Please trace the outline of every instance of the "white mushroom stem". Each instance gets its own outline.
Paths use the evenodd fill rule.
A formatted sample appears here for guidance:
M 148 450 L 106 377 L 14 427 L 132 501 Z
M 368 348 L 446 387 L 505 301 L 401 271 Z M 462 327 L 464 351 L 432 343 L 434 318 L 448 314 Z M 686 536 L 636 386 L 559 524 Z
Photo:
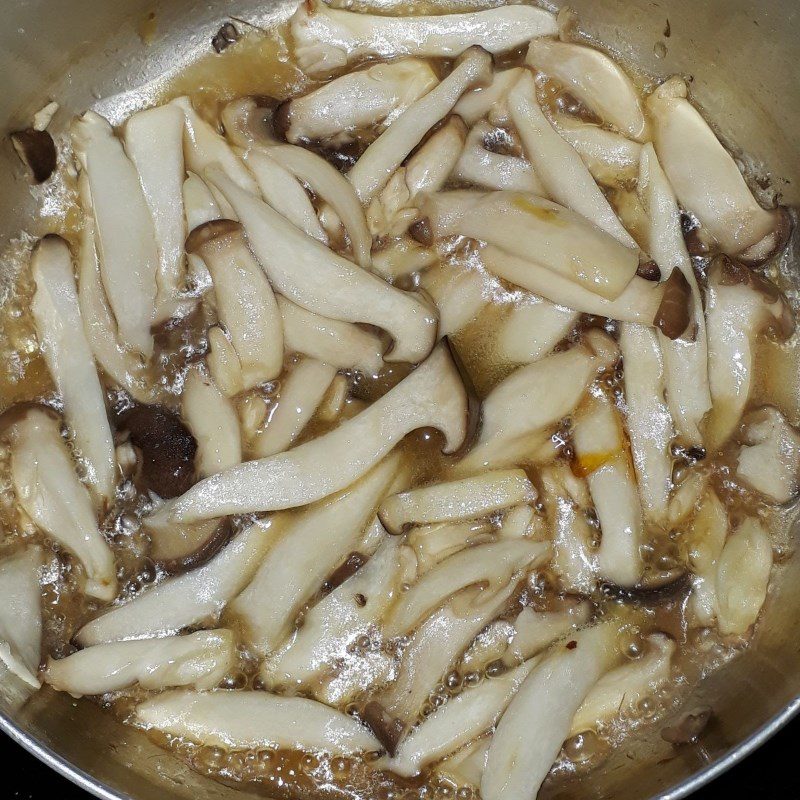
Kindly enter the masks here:
M 232 514 L 283 509 L 308 504 L 341 490 L 363 475 L 382 458 L 408 433 L 420 427 L 437 427 L 445 433 L 445 452 L 453 452 L 462 445 L 467 432 L 467 397 L 457 370 L 444 346 L 440 345 L 425 362 L 384 396 L 358 415 L 346 421 L 330 432 L 280 455 L 247 463 L 201 481 L 165 509 L 167 519 L 186 522 Z
M 414 551 L 417 558 L 417 572 L 420 576 L 449 556 L 471 545 L 485 540 L 494 530 L 490 522 L 475 522 L 441 523 L 416 527 L 408 532 L 406 542 Z
M 653 120 L 655 134 L 654 143 L 658 157 L 682 206 L 695 214 L 705 230 L 717 240 L 723 252 L 733 255 L 741 255 L 744 260 L 762 261 L 782 245 L 788 222 L 780 211 L 763 209 L 753 196 L 736 164 L 700 114 L 687 98 L 688 90 L 684 81 L 676 76 L 658 87 L 647 100 L 647 107 Z
M 640 580 L 644 569 L 640 548 L 643 540 L 643 526 L 642 511 L 633 470 L 627 450 L 621 420 L 612 400 L 601 391 L 596 391 L 576 414 L 573 439 L 577 460 L 576 467 L 579 474 L 586 477 L 601 529 L 601 543 L 597 554 L 599 575 L 620 586 L 633 586 Z
M 638 659 L 622 665 L 605 674 L 594 686 L 573 718 L 570 736 L 589 730 L 593 730 L 620 714 L 625 714 L 635 710 L 639 702 L 650 696 L 670 681 L 672 660 L 676 650 L 676 643 L 665 634 L 657 633 L 648 637 L 648 651 Z
M 662 277 L 666 278 L 674 267 L 679 268 L 691 288 L 692 323 L 684 336 L 674 340 L 659 334 L 664 363 L 667 401 L 677 429 L 687 442 L 702 445 L 701 422 L 711 407 L 711 398 L 708 380 L 708 353 L 703 300 L 682 233 L 680 211 L 674 192 L 659 163 L 652 145 L 648 143 L 642 149 L 637 191 L 647 214 L 648 230 L 648 252 L 661 269 Z
M 422 209 L 430 221 L 432 234 L 437 238 L 458 235 L 467 236 L 501 248 L 508 253 L 546 268 L 555 275 L 608 300 L 618 299 L 635 274 L 639 261 L 637 252 L 623 245 L 578 214 L 565 207 L 536 196 L 517 192 L 481 192 L 461 190 L 437 193 L 427 198 Z
M 91 349 L 86 337 L 77 294 L 70 251 L 65 241 L 59 237 L 50 235 L 41 240 L 35 248 L 31 262 L 31 271 L 36 288 L 31 305 L 37 336 L 44 359 L 62 397 L 65 419 L 71 432 L 76 450 L 85 468 L 85 480 L 99 506 L 113 501 L 116 482 L 116 463 L 112 433 L 106 410 L 104 394 L 98 376 Z
M 594 112 L 603 120 L 631 139 L 644 141 L 648 133 L 648 127 L 636 88 L 631 80 L 616 62 L 600 51 L 588 46 L 550 39 L 540 39 L 531 42 L 526 59 L 526 63 L 561 84 L 578 100 Z
M 713 452 L 727 441 L 738 425 L 752 389 L 755 351 L 760 335 L 768 331 L 780 339 L 786 339 L 794 329 L 793 316 L 787 302 L 775 286 L 746 268 L 720 256 L 709 270 L 706 310 L 710 387 L 713 404 L 706 425 L 705 435 L 708 447 Z
M 576 150 L 564 140 L 545 116 L 537 101 L 535 81 L 531 73 L 526 71 L 507 95 L 511 117 L 522 140 L 525 153 L 550 197 L 562 205 L 579 214 L 627 248 L 638 258 L 636 243 L 622 225 Z
M 349 755 L 362 751 L 380 750 L 378 741 L 355 719 L 315 701 L 298 697 L 280 697 L 261 691 L 219 691 L 200 693 L 181 689 L 154 697 L 137 707 L 135 720 L 147 730 L 154 729 L 206 745 L 239 750 L 278 747 L 327 752 L 333 755 Z
M 240 463 L 242 459 L 242 449 L 238 418 L 234 405 L 217 387 L 212 379 L 204 374 L 199 367 L 192 367 L 185 377 L 181 399 L 182 407 L 182 416 L 195 439 L 198 447 L 196 461 L 199 474 L 203 477 L 217 473 Z
M 187 240 L 187 251 L 200 255 L 208 268 L 213 280 L 219 318 L 227 330 L 239 359 L 245 388 L 249 388 L 274 378 L 281 372 L 283 363 L 283 340 L 282 321 L 275 297 L 269 282 L 248 248 L 241 224 L 228 220 L 215 220 L 195 229 Z
M 460 785 L 471 786 L 477 791 L 485 768 L 489 747 L 491 743 L 491 735 L 486 735 L 473 741 L 443 760 L 435 766 L 436 773 Z M 531 660 L 531 667 L 535 666 L 536 660 Z
M 58 691 L 66 691 L 74 697 L 98 695 L 123 689 L 138 683 L 143 689 L 154 690 L 180 686 L 192 686 L 200 690 L 214 688 L 235 666 L 236 654 L 233 634 L 229 630 L 199 631 L 190 635 L 102 644 L 80 651 L 60 660 L 49 659 L 43 680 Z
M 390 533 L 399 534 L 406 528 L 414 525 L 461 521 L 484 517 L 518 504 L 535 501 L 536 491 L 522 469 L 486 472 L 474 477 L 420 487 L 386 498 L 380 506 L 379 515 L 382 523 Z
M 455 115 L 450 117 L 435 133 L 430 136 L 408 161 L 405 167 L 405 180 L 412 198 L 421 193 L 439 191 L 448 179 L 463 149 L 467 134 L 466 127 L 461 119 Z
M 481 797 L 487 800 L 534 800 L 570 731 L 572 718 L 592 688 L 607 669 L 613 665 L 616 657 L 616 626 L 601 624 L 576 633 L 570 642 L 557 644 L 538 663 L 517 691 L 495 730 L 480 787 Z M 536 731 L 536 737 L 531 737 L 531 731 Z
M 420 282 L 422 287 L 430 296 L 436 305 L 439 315 L 438 337 L 445 337 L 459 331 L 475 319 L 488 303 L 485 277 L 475 270 L 464 268 L 456 264 L 442 263 L 438 267 L 428 270 L 422 277 Z
M 501 521 L 500 534 L 501 538 L 520 538 L 528 536 L 535 539 L 546 538 L 546 536 L 540 536 L 541 529 L 544 524 L 543 518 L 537 515 L 531 505 L 525 503 L 513 507 L 506 511 Z
M 750 413 L 744 420 L 743 445 L 738 453 L 736 476 L 771 501 L 780 504 L 789 502 L 800 491 L 800 435 L 777 408 L 768 406 Z
M 717 614 L 717 566 L 729 532 L 729 523 L 726 509 L 714 491 L 708 489 L 690 526 L 688 538 L 689 546 L 689 561 L 692 572 L 692 590 L 688 604 L 693 626 L 710 627 L 714 624 Z
M 674 527 L 678 526 L 690 517 L 698 508 L 708 484 L 708 475 L 699 469 L 690 470 L 680 483 L 676 486 L 669 504 L 668 515 L 669 523 Z
M 182 188 L 185 174 L 183 151 L 184 116 L 179 107 L 169 104 L 137 112 L 126 121 L 124 129 L 125 149 L 136 168 L 145 198 L 153 220 L 155 239 L 159 254 L 159 267 L 156 277 L 157 286 L 155 323 L 163 322 L 173 316 L 179 307 L 177 296 L 183 285 L 185 274 L 183 240 L 186 234 Z
M 373 254 L 373 269 L 387 280 L 392 281 L 405 277 L 429 268 L 438 262 L 439 256 L 435 248 L 423 246 L 409 237 L 405 236 L 392 240 L 381 249 Z
M 473 125 L 485 117 L 489 117 L 492 124 L 505 125 L 509 120 L 508 110 L 506 102 L 507 94 L 522 74 L 524 68 L 516 67 L 510 69 L 494 72 L 491 82 L 488 86 L 472 89 L 464 94 L 453 109 L 453 113 L 461 117 L 467 125 Z
M 0 611 L 0 659 L 10 671 L 34 689 L 39 689 L 40 683 L 37 676 L 41 659 L 42 631 L 41 609 L 42 603 L 40 582 L 43 563 L 43 553 L 39 546 L 31 546 L 0 561 L 0 595 L 4 599 Z
M 137 173 L 108 122 L 90 110 L 72 124 L 72 145 L 83 169 L 87 174 L 96 234 L 100 268 L 103 284 L 123 342 L 147 358 L 152 354 L 154 344 L 150 328 L 154 321 L 159 261 L 153 222 Z
M 385 328 L 394 339 L 394 346 L 388 360 L 418 362 L 429 353 L 435 338 L 436 319 L 425 302 L 418 297 L 391 287 L 378 277 L 359 268 L 293 226 L 266 204 L 241 189 L 219 170 L 210 170 L 210 176 L 234 206 L 247 233 L 249 243 L 276 290 L 297 304 L 316 313 L 350 322 L 365 322 Z
M 117 580 L 114 556 L 98 527 L 89 493 L 78 479 L 70 453 L 61 436 L 59 422 L 43 409 L 30 409 L 12 428 L 11 474 L 18 502 L 34 523 L 49 537 L 73 554 L 83 567 L 86 577 L 85 593 L 104 601 L 111 601 L 117 593 Z
M 230 606 L 230 613 L 243 622 L 247 638 L 259 654 L 266 655 L 275 650 L 288 633 L 303 604 L 317 591 L 324 581 L 349 554 L 360 549 L 359 541 L 380 500 L 399 470 L 399 456 L 392 454 L 356 483 L 339 494 L 306 509 L 290 523 L 285 533 L 262 561 L 252 580 Z M 325 548 L 318 548 L 320 531 L 326 531 Z
M 215 383 L 227 397 L 233 397 L 244 390 L 244 379 L 241 362 L 233 345 L 219 326 L 212 326 L 208 331 L 209 352 L 207 358 L 207 362 L 210 374 Z
M 300 4 L 290 22 L 296 56 L 301 69 L 311 75 L 328 73 L 367 56 L 393 57 L 404 54 L 425 57 L 456 57 L 476 43 L 491 53 L 498 53 L 518 47 L 535 37 L 556 35 L 557 29 L 554 15 L 542 9 L 530 6 L 510 6 L 453 15 L 378 16 L 334 9 L 317 0 L 312 0 Z
M 251 457 L 264 458 L 288 450 L 312 418 L 336 374 L 336 369 L 328 364 L 307 357 L 292 366 L 287 377 L 282 381 L 280 395 L 277 403 L 269 417 L 265 430 L 259 432 L 250 445 Z
M 635 275 L 615 300 L 609 300 L 546 267 L 523 258 L 511 255 L 499 247 L 487 246 L 481 250 L 481 261 L 489 272 L 549 300 L 554 303 L 581 313 L 598 315 L 621 321 L 652 325 L 663 297 L 663 286 Z
M 202 624 L 217 617 L 228 603 L 249 582 L 265 554 L 279 536 L 278 525 L 272 521 L 253 524 L 239 534 L 206 564 L 182 575 L 169 578 L 142 593 L 127 603 L 115 607 L 83 626 L 75 637 L 78 643 L 85 647 L 107 642 L 171 635 L 190 625 Z
M 345 144 L 355 138 L 359 129 L 369 129 L 376 125 L 388 126 L 410 105 L 433 88 L 439 81 L 430 65 L 424 60 L 409 58 L 386 63 L 378 63 L 367 68 L 342 75 L 304 96 L 289 100 L 282 113 L 286 139 L 290 142 L 329 140 L 336 146 Z
M 523 662 L 575 631 L 579 627 L 587 624 L 591 615 L 591 605 L 585 601 L 572 604 L 562 611 L 538 612 L 529 607 L 523 608 L 513 622 L 514 635 L 503 657 L 503 661 L 508 665 L 514 666 Z
M 322 316 L 299 306 L 279 295 L 277 300 L 283 321 L 285 347 L 288 351 L 303 354 L 327 363 L 338 369 L 356 369 L 368 375 L 376 374 L 382 366 L 383 344 L 378 336 L 360 328 L 355 324 Z
M 664 369 L 661 350 L 655 330 L 644 326 L 627 323 L 620 327 L 620 348 L 623 359 L 627 427 L 643 510 L 648 521 L 658 523 L 666 518 L 672 482 L 672 459 L 670 453 L 670 444 L 674 435 L 672 419 L 665 400 Z
M 213 194 L 203 179 L 194 173 L 189 173 L 182 187 L 183 206 L 186 220 L 186 230 L 191 231 L 207 222 L 222 218 L 222 214 Z
M 521 302 L 516 303 L 510 308 L 498 327 L 496 346 L 497 354 L 502 359 L 512 363 L 525 364 L 540 360 L 551 352 L 556 345 L 567 337 L 574 327 L 579 315 L 576 311 L 555 305 L 539 297 L 530 295 Z
M 455 166 L 453 176 L 463 182 L 490 189 L 528 192 L 541 196 L 545 194 L 545 190 L 529 162 L 516 156 L 495 153 L 485 148 L 485 138 L 493 132 L 494 128 L 486 122 L 479 122 L 471 130 L 466 140 L 464 148 Z
M 442 82 L 413 104 L 383 133 L 364 152 L 347 176 L 354 187 L 362 203 L 366 204 L 384 187 L 391 175 L 430 129 L 450 112 L 462 94 L 468 89 L 476 85 L 487 83 L 491 75 L 491 56 L 483 49 L 474 46 L 464 54 L 454 69 Z M 423 20 L 422 16 L 414 19 Z

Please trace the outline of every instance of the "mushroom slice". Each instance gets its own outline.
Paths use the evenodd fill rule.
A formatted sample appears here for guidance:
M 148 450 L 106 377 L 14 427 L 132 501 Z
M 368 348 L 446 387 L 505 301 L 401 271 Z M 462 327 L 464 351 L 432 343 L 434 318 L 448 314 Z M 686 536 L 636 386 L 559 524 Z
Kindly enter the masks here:
M 197 443 L 196 463 L 199 474 L 203 477 L 215 474 L 240 463 L 242 459 L 242 449 L 238 417 L 231 401 L 221 393 L 211 378 L 205 375 L 199 367 L 192 367 L 185 377 L 181 400 L 182 406 L 182 415 Z
M 750 413 L 744 420 L 743 445 L 738 454 L 736 476 L 773 502 L 781 504 L 789 502 L 800 491 L 800 435 L 777 408 L 766 406 Z
M 666 518 L 672 482 L 672 460 L 669 449 L 673 434 L 672 419 L 664 397 L 664 364 L 655 329 L 633 324 L 623 324 L 620 333 L 620 349 L 623 356 L 627 427 L 643 511 L 649 522 L 659 523 Z
M 383 345 L 379 337 L 360 328 L 355 324 L 322 316 L 293 303 L 279 295 L 277 301 L 283 322 L 285 347 L 289 351 L 303 354 L 324 362 L 338 369 L 355 369 L 372 376 L 379 371 L 383 363 L 382 355 Z
M 253 458 L 264 458 L 289 449 L 311 419 L 336 375 L 336 369 L 328 364 L 312 359 L 304 358 L 294 365 L 286 378 L 282 381 L 279 399 L 268 420 L 266 429 L 258 433 L 249 447 Z
M 521 76 L 524 71 L 522 67 L 515 67 L 507 70 L 495 71 L 489 85 L 472 89 L 464 94 L 453 109 L 453 113 L 461 117 L 467 125 L 472 126 L 480 120 L 489 116 L 493 125 L 504 125 L 510 120 L 506 100 L 509 91 Z
M 284 509 L 308 504 L 341 490 L 353 483 L 393 449 L 406 434 L 420 427 L 436 427 L 445 434 L 445 452 L 454 452 L 462 446 L 468 431 L 468 400 L 463 384 L 446 346 L 442 344 L 410 375 L 368 408 L 331 431 L 282 454 L 248 463 L 202 481 L 164 510 L 167 519 L 188 522 L 231 514 Z
M 207 520 L 196 524 L 188 525 L 169 524 L 153 525 L 151 517 L 146 520 L 144 527 L 150 535 L 150 557 L 168 572 L 183 572 L 192 567 L 207 561 L 229 538 L 230 528 L 223 520 Z
M 491 75 L 491 57 L 488 52 L 480 47 L 470 47 L 458 60 L 452 72 L 427 94 L 413 104 L 367 148 L 347 175 L 362 203 L 367 203 L 383 188 L 392 174 L 431 128 L 448 114 L 465 91 L 473 86 L 488 83 Z M 425 17 L 413 17 L 415 21 L 425 20 Z
M 648 252 L 662 270 L 662 275 L 666 275 L 669 269 L 677 267 L 691 292 L 691 328 L 683 336 L 672 340 L 660 336 L 664 363 L 667 402 L 678 430 L 689 443 L 702 444 L 701 422 L 711 407 L 711 399 L 708 381 L 708 351 L 703 300 L 683 236 L 680 212 L 675 195 L 650 143 L 642 148 L 639 179 L 637 191 L 647 214 L 648 226 Z
M 550 537 L 540 536 L 544 522 L 542 517 L 538 516 L 530 504 L 525 503 L 514 506 L 505 512 L 500 523 L 500 537 L 508 539 L 512 539 L 528 537 L 538 539 Z
M 594 179 L 601 184 L 613 187 L 623 187 L 636 181 L 639 174 L 639 164 L 642 145 L 619 134 L 591 123 L 587 123 L 565 114 L 559 114 L 554 117 L 553 122 L 560 135 L 577 151 Z
M 677 527 L 682 523 L 692 514 L 697 511 L 708 484 L 708 475 L 704 472 L 696 469 L 689 472 L 683 480 L 676 486 L 669 504 L 668 514 L 669 524 L 673 527 Z
M 483 517 L 521 503 L 532 502 L 536 497 L 536 491 L 522 469 L 490 471 L 473 477 L 416 488 L 387 498 L 380 505 L 379 516 L 385 528 L 391 533 L 397 534 L 414 525 L 461 521 Z
M 31 262 L 31 269 L 36 288 L 31 305 L 38 341 L 49 370 L 54 378 L 63 402 L 65 419 L 73 436 L 74 445 L 85 468 L 85 480 L 99 505 L 107 504 L 113 499 L 116 482 L 116 464 L 112 434 L 106 410 L 104 394 L 97 373 L 90 346 L 85 335 L 69 248 L 62 238 L 51 235 L 41 240 L 35 248 Z
M 624 228 L 576 150 L 564 140 L 545 116 L 537 101 L 535 81 L 531 73 L 526 71 L 507 95 L 512 120 L 522 140 L 525 153 L 549 196 L 562 205 L 579 214 L 617 241 L 638 259 L 638 247 L 628 232 Z
M 569 734 L 573 717 L 591 689 L 616 658 L 616 626 L 601 624 L 576 633 L 569 643 L 558 644 L 539 661 L 517 691 L 499 722 L 492 739 L 480 788 L 481 797 L 490 800 L 533 800 Z M 533 738 L 530 731 L 537 731 Z
M 591 605 L 585 601 L 568 604 L 564 610 L 558 611 L 537 612 L 529 607 L 523 608 L 513 622 L 514 635 L 502 659 L 508 666 L 515 666 L 526 661 L 531 657 L 541 652 L 576 629 L 587 624 L 591 615 Z
M 773 557 L 772 547 L 768 533 L 756 518 L 748 518 L 728 538 L 718 562 L 716 581 L 717 619 L 720 632 L 724 635 L 744 635 L 756 621 L 766 598 Z
M 89 493 L 78 479 L 70 453 L 61 436 L 59 421 L 44 409 L 31 408 L 11 427 L 11 473 L 17 500 L 30 518 L 49 537 L 71 552 L 83 566 L 86 576 L 85 593 L 104 601 L 111 601 L 117 593 L 117 580 L 114 556 L 98 527 Z
M 727 511 L 713 490 L 708 490 L 705 494 L 695 516 L 690 525 L 687 538 L 689 543 L 689 560 L 693 575 L 691 592 L 688 607 L 691 612 L 693 625 L 703 627 L 711 627 L 716 619 L 717 601 L 716 588 L 717 566 L 728 535 L 729 525 Z
M 473 544 L 485 541 L 494 531 L 492 524 L 486 521 L 480 522 L 468 522 L 441 523 L 416 527 L 408 532 L 406 542 L 413 549 L 417 559 L 417 574 L 421 575 L 451 555 Z
M 687 98 L 688 88 L 682 79 L 674 77 L 657 88 L 647 100 L 647 107 L 653 120 L 655 132 L 654 144 L 658 157 L 682 206 L 695 214 L 703 226 L 718 242 L 723 252 L 739 256 L 741 260 L 760 263 L 782 247 L 788 233 L 789 220 L 782 210 L 764 210 L 753 196 L 736 164 L 700 114 Z
M 397 474 L 400 466 L 398 454 L 391 454 L 356 483 L 338 494 L 305 509 L 292 521 L 284 534 L 261 563 L 252 580 L 230 606 L 230 613 L 242 621 L 248 638 L 258 653 L 265 655 L 274 651 L 285 637 L 305 602 L 317 591 L 323 582 L 350 553 L 361 549 L 360 539 L 374 513 L 381 498 Z M 325 548 L 318 547 L 320 531 L 325 531 Z
M 498 247 L 488 246 L 481 249 L 481 261 L 488 271 L 495 275 L 532 292 L 556 304 L 577 312 L 601 316 L 620 321 L 651 325 L 660 307 L 664 293 L 664 286 L 635 275 L 615 300 L 608 300 L 567 277 L 558 274 L 547 267 L 508 253 Z
M 546 268 L 557 277 L 564 278 L 607 300 L 617 299 L 635 275 L 639 261 L 637 252 L 621 244 L 581 216 L 566 208 L 534 195 L 515 192 L 482 192 L 459 190 L 428 195 L 421 210 L 429 219 L 433 236 L 437 238 L 458 235 L 467 236 L 501 248 L 509 254 L 529 262 L 535 253 L 534 263 Z
M 138 683 L 143 689 L 156 690 L 179 686 L 193 686 L 200 690 L 214 688 L 235 665 L 236 653 L 233 634 L 228 630 L 212 630 L 179 636 L 102 644 L 80 651 L 60 660 L 49 659 L 43 679 L 58 691 L 66 691 L 74 697 L 89 695 L 99 695 L 124 689 Z
M 43 564 L 43 554 L 40 546 L 32 546 L 0 561 L 0 596 L 4 597 L 0 614 L 0 659 L 13 674 L 35 689 L 39 688 L 40 682 L 37 676 L 41 657 L 42 632 L 41 609 L 41 575 Z
M 528 296 L 525 300 L 512 306 L 499 326 L 496 346 L 498 356 L 512 363 L 525 364 L 537 361 L 548 355 L 558 343 L 565 339 L 574 327 L 579 315 L 576 311 L 562 307 L 536 296 Z
M 230 600 L 237 595 L 253 576 L 265 554 L 274 543 L 281 527 L 274 519 L 251 525 L 240 533 L 206 564 L 182 575 L 169 578 L 143 592 L 128 602 L 112 608 L 82 627 L 75 638 L 84 647 L 108 642 L 171 635 L 186 627 L 203 623 L 218 616 Z
M 222 218 L 222 213 L 211 190 L 202 178 L 193 173 L 189 173 L 182 186 L 182 193 L 184 212 L 187 224 L 187 229 L 191 231 L 207 222 Z
M 575 469 L 578 475 L 587 477 L 590 492 L 600 524 L 602 539 L 597 555 L 599 574 L 619 586 L 628 587 L 635 585 L 641 577 L 644 567 L 640 551 L 643 533 L 642 511 L 632 467 L 626 448 L 625 439 L 619 414 L 612 400 L 598 389 L 576 414 L 573 437 L 575 451 L 577 459 Z
M 670 680 L 672 660 L 676 650 L 676 643 L 662 632 L 648 636 L 648 651 L 638 659 L 617 667 L 604 675 L 594 686 L 573 718 L 570 736 L 594 729 L 620 714 L 624 714 L 634 710 L 639 702 L 651 695 Z
M 532 541 L 525 539 L 514 539 L 473 546 L 459 552 L 444 560 L 422 576 L 415 585 L 402 594 L 393 609 L 386 626 L 387 634 L 398 635 L 413 630 L 419 622 L 456 592 L 468 586 L 479 584 L 486 586 L 485 591 L 504 586 L 512 580 L 513 576 L 535 568 L 545 562 L 552 555 L 549 543 Z
M 436 765 L 435 770 L 436 774 L 441 775 L 447 780 L 451 780 L 461 786 L 470 786 L 477 793 L 485 766 L 491 741 L 491 735 L 484 735 L 463 747 Z M 535 665 L 535 659 L 530 665 Z
M 244 390 L 244 379 L 240 360 L 233 345 L 219 326 L 212 326 L 208 331 L 209 350 L 207 360 L 209 371 L 215 383 L 227 397 L 232 397 Z
M 583 45 L 549 39 L 539 39 L 531 42 L 525 62 L 561 84 L 578 100 L 597 114 L 601 119 L 632 139 L 644 141 L 649 131 L 637 90 L 631 80 L 613 60 L 599 50 Z
M 409 276 L 433 266 L 439 261 L 439 254 L 435 248 L 421 245 L 409 237 L 405 236 L 393 239 L 381 249 L 373 254 L 373 269 L 390 282 Z
M 71 132 L 74 149 L 82 168 L 87 174 L 96 234 L 102 281 L 123 342 L 147 358 L 152 354 L 154 345 L 150 328 L 154 321 L 159 261 L 153 222 L 135 167 L 125 154 L 121 141 L 117 139 L 109 123 L 96 113 L 89 111 L 73 123 Z
M 124 141 L 126 152 L 136 168 L 147 205 L 152 217 L 159 256 L 159 267 L 156 276 L 157 290 L 154 323 L 161 323 L 173 316 L 179 307 L 177 296 L 182 287 L 185 273 L 183 245 L 186 230 L 185 225 L 183 201 L 184 162 L 183 153 L 184 116 L 180 108 L 171 103 L 137 112 L 126 121 L 124 129 Z
M 755 348 L 760 334 L 770 332 L 778 339 L 786 339 L 794 330 L 793 314 L 786 299 L 773 284 L 724 256 L 719 256 L 708 272 L 708 288 L 706 310 L 710 387 L 713 404 L 706 425 L 706 437 L 708 448 L 713 452 L 725 443 L 738 425 L 752 389 Z
M 394 338 L 394 346 L 387 360 L 418 362 L 429 353 L 435 339 L 436 320 L 425 302 L 417 296 L 391 287 L 378 277 L 357 267 L 293 226 L 270 207 L 239 187 L 219 170 L 210 170 L 212 181 L 223 191 L 236 210 L 247 233 L 249 243 L 276 290 L 307 310 L 344 321 L 370 323 L 386 329 Z
M 424 57 L 456 57 L 476 43 L 492 54 L 514 49 L 538 36 L 550 36 L 558 33 L 554 15 L 542 9 L 529 6 L 508 6 L 473 12 L 432 16 L 379 16 L 334 9 L 317 0 L 300 4 L 290 22 L 299 66 L 309 75 L 325 74 L 368 56 L 392 57 L 403 54 Z
M 467 137 L 464 148 L 455 166 L 453 176 L 462 182 L 490 189 L 528 192 L 541 196 L 546 193 L 529 162 L 519 157 L 491 152 L 485 148 L 484 143 L 487 136 L 492 134 L 494 128 L 486 122 L 479 122 L 472 128 Z
M 420 282 L 422 287 L 435 302 L 439 315 L 438 337 L 442 338 L 458 332 L 475 319 L 488 302 L 485 277 L 475 270 L 461 268 L 448 263 L 444 263 L 424 274 Z
M 326 752 L 332 755 L 347 755 L 380 749 L 380 745 L 366 728 L 350 716 L 310 699 L 295 697 L 279 697 L 263 691 L 216 691 L 201 693 L 183 690 L 177 690 L 159 695 L 139 705 L 136 711 L 136 721 L 147 730 L 157 730 L 213 747 L 252 750 L 267 747 L 279 747 Z
M 202 257 L 212 276 L 220 320 L 226 327 L 239 359 L 245 388 L 249 388 L 274 378 L 281 373 L 283 362 L 283 336 L 281 316 L 269 282 L 248 248 L 241 224 L 229 220 L 214 220 L 192 231 L 186 243 L 187 252 L 196 253 Z

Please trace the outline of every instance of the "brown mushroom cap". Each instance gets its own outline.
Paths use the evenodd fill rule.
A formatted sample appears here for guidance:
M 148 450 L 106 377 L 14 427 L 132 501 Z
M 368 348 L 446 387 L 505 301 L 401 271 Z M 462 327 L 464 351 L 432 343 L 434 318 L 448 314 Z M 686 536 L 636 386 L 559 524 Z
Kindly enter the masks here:
M 229 219 L 215 219 L 202 224 L 191 231 L 185 242 L 185 249 L 188 254 L 197 254 L 204 246 L 210 242 L 236 235 L 241 233 L 243 229 L 240 223 Z
M 52 136 L 45 130 L 40 131 L 33 128 L 29 128 L 10 134 L 11 141 L 20 159 L 30 170 L 36 183 L 41 183 L 47 180 L 55 170 L 57 162 L 57 152 Z
M 668 338 L 674 340 L 678 338 L 686 331 L 691 319 L 692 295 L 691 287 L 680 269 L 675 267 L 664 285 L 664 294 L 653 321 L 654 325 Z

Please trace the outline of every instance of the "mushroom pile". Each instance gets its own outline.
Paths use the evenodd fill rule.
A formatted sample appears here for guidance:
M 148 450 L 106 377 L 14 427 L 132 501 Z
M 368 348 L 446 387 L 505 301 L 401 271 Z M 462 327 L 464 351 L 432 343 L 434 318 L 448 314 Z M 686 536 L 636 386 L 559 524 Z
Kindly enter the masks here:
M 572 20 L 526 4 L 435 16 L 380 16 L 305 1 L 279 32 L 294 63 L 309 78 L 301 95 L 235 98 L 213 115 L 186 95 L 134 113 L 117 129 L 91 109 L 71 122 L 57 169 L 77 197 L 79 226 L 39 239 L 23 277 L 34 288 L 27 313 L 53 389 L 8 406 L 0 418 L 0 469 L 11 496 L 0 549 L 0 662 L 32 691 L 41 685 L 127 709 L 127 722 L 192 747 L 198 769 L 268 783 L 280 753 L 312 759 L 300 782 L 376 781 L 415 791 L 426 784 L 484 800 L 533 800 L 555 762 L 587 763 L 586 741 L 602 750 L 636 727 L 663 725 L 680 709 L 683 668 L 742 647 L 759 619 L 773 568 L 773 522 L 800 493 L 799 413 L 761 388 L 763 350 L 792 337 L 795 317 L 772 268 L 789 235 L 786 209 L 765 207 L 675 77 L 646 94 L 616 61 L 579 35 Z M 39 182 L 45 157 L 29 151 L 24 157 Z M 15 136 L 18 150 L 35 149 L 45 136 Z M 236 58 L 238 33 L 214 59 Z M 71 598 L 67 616 L 52 592 Z

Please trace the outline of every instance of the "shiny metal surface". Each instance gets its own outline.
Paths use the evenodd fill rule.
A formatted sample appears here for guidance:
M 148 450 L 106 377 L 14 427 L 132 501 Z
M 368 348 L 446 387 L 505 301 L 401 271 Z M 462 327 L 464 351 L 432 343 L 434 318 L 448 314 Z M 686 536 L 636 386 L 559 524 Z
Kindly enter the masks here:
M 653 75 L 691 74 L 693 94 L 723 135 L 772 172 L 773 185 L 790 205 L 800 203 L 800 96 L 795 83 L 800 52 L 800 5 L 790 0 L 572 0 L 586 30 Z M 101 110 L 117 117 L 152 90 L 152 82 L 166 70 L 174 70 L 208 49 L 210 37 L 229 13 L 263 25 L 289 15 L 292 4 L 277 0 L 220 2 L 121 0 L 92 3 L 81 0 L 19 0 L 6 6 L 0 38 L 0 127 L 4 133 L 27 123 L 32 113 L 53 97 L 62 105 L 55 126 L 104 97 Z M 674 750 L 654 730 L 633 739 L 597 771 L 577 779 L 549 781 L 542 795 L 552 799 L 677 800 L 750 753 L 800 709 L 800 654 L 793 629 L 800 616 L 800 558 L 791 555 L 775 576 L 763 619 L 751 648 L 695 689 L 687 706 L 711 705 L 715 716 L 697 745 Z M 121 726 L 95 706 L 45 689 L 28 700 L 10 675 L 0 673 L 0 728 L 40 758 L 96 796 L 110 800 L 232 800 L 265 795 L 252 789 L 234 790 L 196 774 L 136 731 Z M 30 187 L 6 137 L 0 149 L 0 253 L 21 228 L 40 234 L 28 221 L 33 202 Z M 141 35 L 147 13 L 156 13 L 155 35 L 145 43 Z M 4 262 L 0 277 L 11 268 Z

